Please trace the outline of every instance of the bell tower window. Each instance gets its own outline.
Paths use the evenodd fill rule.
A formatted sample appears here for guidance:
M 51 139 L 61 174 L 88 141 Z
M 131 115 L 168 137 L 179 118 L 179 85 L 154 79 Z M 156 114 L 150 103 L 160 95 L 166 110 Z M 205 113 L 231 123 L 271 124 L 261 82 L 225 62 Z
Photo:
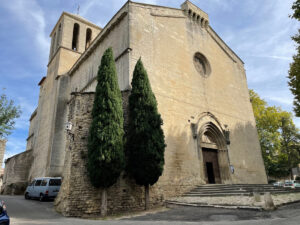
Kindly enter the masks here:
M 86 33 L 86 44 L 85 49 L 86 49 L 90 46 L 92 37 L 92 30 L 89 28 L 87 28 Z
M 73 33 L 72 46 L 72 50 L 77 51 L 78 51 L 78 47 L 79 31 L 80 27 L 78 23 L 75 23 L 73 29 Z

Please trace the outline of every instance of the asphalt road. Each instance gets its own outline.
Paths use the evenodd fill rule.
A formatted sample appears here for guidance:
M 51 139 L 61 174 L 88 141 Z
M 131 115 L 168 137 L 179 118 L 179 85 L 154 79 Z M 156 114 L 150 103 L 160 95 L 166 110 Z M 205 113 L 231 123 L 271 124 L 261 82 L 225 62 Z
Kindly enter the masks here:
M 36 200 L 26 200 L 21 196 L 0 196 L 0 198 L 6 202 L 8 213 L 11 219 L 11 225 L 48 225 L 52 224 L 63 225 L 104 225 L 115 224 L 134 225 L 141 224 L 150 225 L 154 224 L 171 225 L 187 224 L 192 225 L 196 224 L 201 225 L 207 224 L 216 225 L 278 225 L 300 225 L 300 203 L 289 205 L 281 208 L 273 212 L 264 212 L 248 210 L 239 210 L 229 209 L 211 208 L 181 207 L 160 212 L 149 214 L 142 216 L 138 216 L 120 220 L 89 220 L 74 218 L 66 218 L 55 212 L 53 208 L 53 202 L 40 202 Z

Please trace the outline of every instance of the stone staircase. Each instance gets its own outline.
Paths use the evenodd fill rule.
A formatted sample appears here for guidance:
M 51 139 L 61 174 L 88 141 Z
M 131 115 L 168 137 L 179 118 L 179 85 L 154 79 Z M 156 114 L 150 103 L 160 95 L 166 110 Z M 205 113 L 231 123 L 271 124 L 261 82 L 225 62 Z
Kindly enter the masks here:
M 270 192 L 272 194 L 276 194 L 293 193 L 300 192 L 300 188 L 292 189 L 290 188 L 278 187 L 268 184 L 213 184 L 206 184 L 208 185 L 204 185 L 198 186 L 189 192 L 183 195 L 185 197 L 204 197 L 227 196 L 252 196 L 254 192 L 262 194 L 266 192 Z

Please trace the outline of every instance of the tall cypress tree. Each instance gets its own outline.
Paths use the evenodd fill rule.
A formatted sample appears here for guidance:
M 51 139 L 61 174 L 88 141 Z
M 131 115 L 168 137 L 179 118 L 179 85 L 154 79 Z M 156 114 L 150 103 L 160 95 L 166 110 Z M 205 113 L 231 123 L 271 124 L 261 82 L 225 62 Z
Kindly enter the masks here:
M 137 184 L 145 187 L 145 209 L 148 209 L 149 203 L 149 185 L 154 185 L 162 174 L 164 163 L 164 154 L 165 144 L 163 131 L 161 127 L 163 123 L 160 115 L 157 109 L 157 103 L 149 82 L 147 73 L 142 63 L 141 59 L 139 59 L 134 70 L 132 82 L 132 91 L 129 100 L 129 123 L 128 138 L 126 148 L 126 153 L 128 162 L 127 166 L 127 170 L 135 180 Z
M 108 48 L 104 53 L 101 60 L 101 64 L 99 67 L 97 79 L 98 83 L 97 85 L 92 113 L 92 121 L 89 133 L 88 146 L 88 160 L 87 167 L 91 183 L 98 188 L 103 188 L 102 195 L 101 215 L 105 216 L 107 211 L 107 200 L 106 189 L 115 183 L 124 167 L 123 137 L 124 133 L 123 126 L 123 120 L 122 99 L 120 90 L 118 84 L 116 69 L 113 54 L 112 48 Z

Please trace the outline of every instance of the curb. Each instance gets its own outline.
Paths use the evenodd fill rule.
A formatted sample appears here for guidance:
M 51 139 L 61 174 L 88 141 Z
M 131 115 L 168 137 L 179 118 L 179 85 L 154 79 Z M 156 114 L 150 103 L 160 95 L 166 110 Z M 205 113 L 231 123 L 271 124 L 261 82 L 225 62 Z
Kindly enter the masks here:
M 254 206 L 235 205 L 217 205 L 202 203 L 187 203 L 172 201 L 165 201 L 165 204 L 167 208 L 172 208 L 172 206 L 183 206 L 200 207 L 204 207 L 217 208 L 234 209 L 244 209 L 249 210 L 262 211 L 264 210 L 262 207 Z
M 300 203 L 300 200 L 296 200 L 296 201 L 289 202 L 278 204 L 280 205 L 276 205 L 276 207 L 280 207 L 292 204 L 296 203 Z

